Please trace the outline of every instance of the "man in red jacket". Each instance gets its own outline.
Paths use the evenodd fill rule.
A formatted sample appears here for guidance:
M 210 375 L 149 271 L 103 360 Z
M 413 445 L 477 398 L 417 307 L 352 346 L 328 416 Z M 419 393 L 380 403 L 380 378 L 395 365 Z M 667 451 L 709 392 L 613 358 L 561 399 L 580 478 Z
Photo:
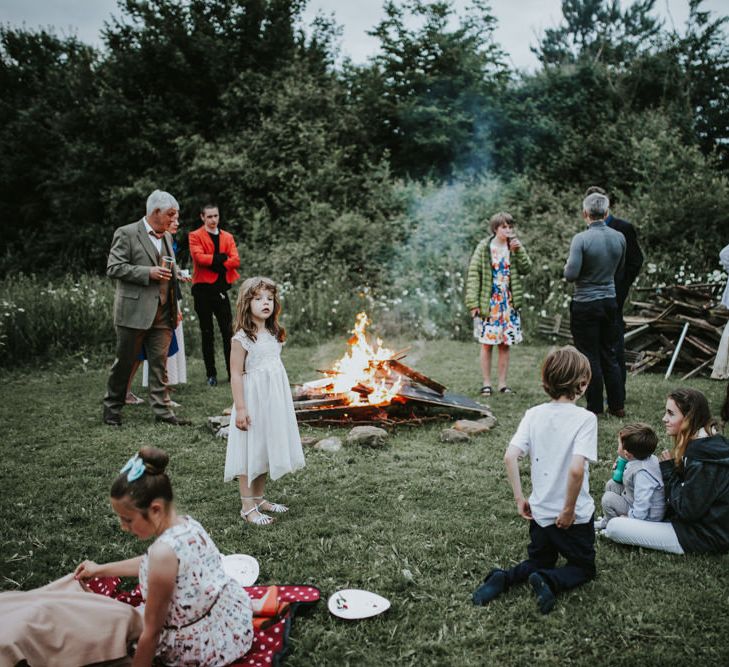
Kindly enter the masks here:
M 188 236 L 189 248 L 193 263 L 192 293 L 201 331 L 203 357 L 206 369 L 207 382 L 209 386 L 217 386 L 217 373 L 215 363 L 213 316 L 215 316 L 222 337 L 226 368 L 230 380 L 230 350 L 232 333 L 232 316 L 230 302 L 227 293 L 232 283 L 239 278 L 240 260 L 235 241 L 231 234 L 219 228 L 219 211 L 216 204 L 207 204 L 201 208 L 201 218 L 204 224 Z

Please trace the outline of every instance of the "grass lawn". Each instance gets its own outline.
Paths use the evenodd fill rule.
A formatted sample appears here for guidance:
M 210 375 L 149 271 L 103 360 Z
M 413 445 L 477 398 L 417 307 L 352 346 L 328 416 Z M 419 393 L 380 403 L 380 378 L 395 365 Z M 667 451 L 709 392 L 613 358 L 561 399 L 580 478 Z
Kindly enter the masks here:
M 507 567 L 524 558 L 528 526 L 516 513 L 502 463 L 503 451 L 525 408 L 546 399 L 539 385 L 538 368 L 547 348 L 539 345 L 515 348 L 510 379 L 516 395 L 492 397 L 490 404 L 499 421 L 492 431 L 465 444 L 441 444 L 438 438 L 441 425 L 394 431 L 385 449 L 375 450 L 346 446 L 336 454 L 308 450 L 306 469 L 269 485 L 269 498 L 290 505 L 292 511 L 268 530 L 242 525 L 236 484 L 222 484 L 225 442 L 211 437 L 205 420 L 231 403 L 229 385 L 207 388 L 199 359 L 189 359 L 190 383 L 175 393 L 180 415 L 192 418 L 197 426 L 185 429 L 155 424 L 147 406 L 126 407 L 122 430 L 101 425 L 101 403 L 107 367 L 86 371 L 67 362 L 36 372 L 3 374 L 0 419 L 2 425 L 0 589 L 33 589 L 70 571 L 81 559 L 114 560 L 141 553 L 147 545 L 120 531 L 107 499 L 112 478 L 131 454 L 144 442 L 160 446 L 172 454 L 170 471 L 179 509 L 200 519 L 223 553 L 243 552 L 255 556 L 261 565 L 260 583 L 305 583 L 320 587 L 324 598 L 313 614 L 296 621 L 288 666 L 331 665 L 640 665 L 729 665 L 729 570 L 723 557 L 677 557 L 619 546 L 600 539 L 597 548 L 598 579 L 559 598 L 553 614 L 540 616 L 528 588 L 513 590 L 484 609 L 472 606 L 469 595 L 492 566 Z M 414 344 L 406 362 L 456 391 L 475 396 L 480 385 L 476 344 L 440 341 Z M 343 622 L 329 615 L 325 602 L 331 592 L 347 587 L 365 588 L 390 598 L 393 607 L 383 616 L 360 622 Z M 667 391 L 678 383 L 646 374 L 628 380 L 628 419 L 647 421 L 662 433 L 660 421 Z M 342 353 L 342 341 L 315 347 L 291 347 L 284 352 L 291 382 L 308 380 Z M 598 502 L 612 466 L 621 419 L 599 419 L 600 462 L 591 467 L 591 492 Z M 706 392 L 716 412 L 725 389 L 724 383 L 692 379 L 691 385 Z M 386 341 L 394 349 L 402 349 L 409 341 Z M 344 437 L 347 429 L 332 429 L 332 433 Z

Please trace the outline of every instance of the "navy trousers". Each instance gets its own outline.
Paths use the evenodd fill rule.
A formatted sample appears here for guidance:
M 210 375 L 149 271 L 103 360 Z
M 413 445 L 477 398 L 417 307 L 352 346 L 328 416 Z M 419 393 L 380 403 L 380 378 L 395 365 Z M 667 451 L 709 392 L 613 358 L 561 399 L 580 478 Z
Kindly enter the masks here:
M 528 558 L 509 570 L 505 570 L 507 587 L 526 581 L 531 573 L 537 572 L 543 576 L 554 594 L 582 585 L 596 576 L 595 559 L 595 551 L 594 516 L 586 524 L 573 524 L 569 529 L 559 529 L 554 524 L 541 528 L 534 519 L 529 522 L 530 542 L 528 546 Z M 566 563 L 563 567 L 555 567 L 559 555 L 565 557 Z

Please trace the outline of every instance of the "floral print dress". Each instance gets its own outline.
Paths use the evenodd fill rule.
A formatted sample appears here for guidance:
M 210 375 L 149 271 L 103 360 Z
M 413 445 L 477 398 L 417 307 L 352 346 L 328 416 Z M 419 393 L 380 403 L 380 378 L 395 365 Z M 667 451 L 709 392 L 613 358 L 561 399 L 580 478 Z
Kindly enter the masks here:
M 184 516 L 180 524 L 173 526 L 157 538 L 174 550 L 178 561 L 176 584 L 163 630 L 157 646 L 157 657 L 164 665 L 217 667 L 230 664 L 248 652 L 253 640 L 251 600 L 244 589 L 224 572 L 220 553 L 211 538 L 200 524 L 189 516 Z M 140 565 L 140 588 L 145 601 L 148 593 L 148 555 L 145 554 Z
M 492 277 L 492 287 L 490 299 L 488 316 L 483 318 L 479 342 L 488 345 L 512 345 L 522 342 L 523 338 L 519 313 L 513 306 L 512 297 L 510 289 L 510 252 L 506 244 L 497 243 L 495 238 L 490 242 Z

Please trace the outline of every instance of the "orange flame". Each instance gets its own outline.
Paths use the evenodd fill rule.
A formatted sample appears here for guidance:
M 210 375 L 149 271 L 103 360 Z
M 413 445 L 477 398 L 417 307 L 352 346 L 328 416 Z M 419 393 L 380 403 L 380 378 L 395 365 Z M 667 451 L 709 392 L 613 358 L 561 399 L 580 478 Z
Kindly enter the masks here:
M 390 403 L 401 387 L 401 377 L 389 386 L 385 377 L 376 378 L 377 372 L 382 370 L 382 362 L 392 359 L 394 352 L 382 346 L 382 341 L 378 338 L 373 346 L 367 341 L 366 328 L 370 323 L 365 312 L 361 312 L 356 317 L 356 323 L 348 343 L 349 348 L 343 357 L 333 365 L 333 371 L 337 373 L 333 377 L 333 383 L 328 392 L 346 394 L 350 405 L 381 405 Z M 352 389 L 358 386 L 366 388 L 367 392 L 359 392 Z

